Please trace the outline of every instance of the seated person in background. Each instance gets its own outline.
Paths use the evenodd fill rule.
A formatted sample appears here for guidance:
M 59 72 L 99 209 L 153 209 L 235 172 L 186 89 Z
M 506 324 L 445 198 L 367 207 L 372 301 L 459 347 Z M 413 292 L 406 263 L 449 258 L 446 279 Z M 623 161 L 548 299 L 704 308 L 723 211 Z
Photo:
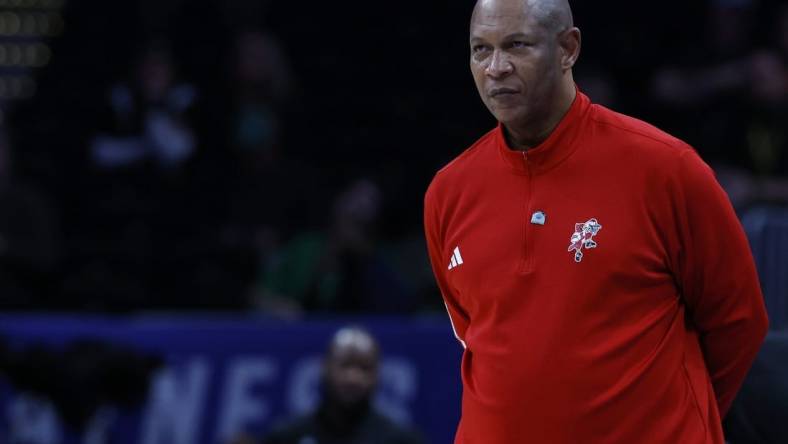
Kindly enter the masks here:
M 383 195 L 379 186 L 371 180 L 361 179 L 352 182 L 335 197 L 332 206 L 332 218 L 324 228 L 297 234 L 281 251 L 262 276 L 253 296 L 257 307 L 270 313 L 285 317 L 294 317 L 306 312 L 369 312 L 406 313 L 414 310 L 418 302 L 400 274 L 394 269 L 379 242 L 378 231 L 382 214 Z
M 116 84 L 110 90 L 108 108 L 100 131 L 94 138 L 91 145 L 91 160 L 99 169 L 107 171 L 135 167 L 148 161 L 164 169 L 176 169 L 186 162 L 193 156 L 197 143 L 196 132 L 191 121 L 197 100 L 197 92 L 194 86 L 179 82 L 174 55 L 165 41 L 154 41 L 143 47 L 134 69 L 134 77 L 129 81 Z
M 394 423 L 377 412 L 372 404 L 377 382 L 380 353 L 379 347 L 374 338 L 364 330 L 353 328 L 346 328 L 337 332 L 331 342 L 324 362 L 323 373 L 323 398 L 315 412 L 277 427 L 263 440 L 263 444 L 416 444 L 424 442 L 419 434 Z

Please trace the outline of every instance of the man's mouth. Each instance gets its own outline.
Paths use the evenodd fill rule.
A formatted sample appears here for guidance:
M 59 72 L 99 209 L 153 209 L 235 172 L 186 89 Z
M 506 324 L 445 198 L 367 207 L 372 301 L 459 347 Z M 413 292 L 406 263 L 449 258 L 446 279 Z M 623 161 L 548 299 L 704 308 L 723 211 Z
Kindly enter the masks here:
M 501 87 L 497 88 L 494 88 L 489 91 L 489 96 L 494 98 L 501 96 L 518 94 L 520 92 L 516 89 L 507 87 Z

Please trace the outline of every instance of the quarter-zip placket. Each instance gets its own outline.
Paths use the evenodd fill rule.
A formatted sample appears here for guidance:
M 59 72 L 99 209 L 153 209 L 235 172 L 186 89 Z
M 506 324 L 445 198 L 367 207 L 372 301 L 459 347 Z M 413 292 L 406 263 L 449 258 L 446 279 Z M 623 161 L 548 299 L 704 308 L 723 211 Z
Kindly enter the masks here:
M 523 274 L 529 273 L 533 270 L 532 246 L 533 242 L 532 238 L 533 234 L 532 229 L 531 216 L 533 212 L 532 205 L 534 185 L 534 181 L 533 172 L 527 151 L 522 152 L 523 159 L 526 169 L 526 195 L 523 222 L 523 237 L 522 256 L 520 263 L 519 272 Z

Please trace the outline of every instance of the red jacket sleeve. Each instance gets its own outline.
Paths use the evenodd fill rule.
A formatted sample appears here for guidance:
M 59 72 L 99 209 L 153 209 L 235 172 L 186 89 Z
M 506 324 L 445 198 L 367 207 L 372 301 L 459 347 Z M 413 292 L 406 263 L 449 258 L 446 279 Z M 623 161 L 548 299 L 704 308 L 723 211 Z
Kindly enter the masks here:
M 750 367 L 765 336 L 768 324 L 764 303 L 754 262 L 746 236 L 725 192 L 718 184 L 711 170 L 691 148 L 681 153 L 680 166 L 677 172 L 675 191 L 678 197 L 675 210 L 679 245 L 676 263 L 677 281 L 690 316 L 697 330 L 721 416 L 725 416 Z
M 424 226 L 428 252 L 433 272 L 447 309 L 455 336 L 462 345 L 466 349 L 465 335 L 469 322 L 469 318 L 467 314 L 461 307 L 446 278 L 447 265 L 451 257 L 444 254 L 442 246 L 442 223 L 434 196 L 434 190 L 431 186 L 425 195 L 424 212 Z

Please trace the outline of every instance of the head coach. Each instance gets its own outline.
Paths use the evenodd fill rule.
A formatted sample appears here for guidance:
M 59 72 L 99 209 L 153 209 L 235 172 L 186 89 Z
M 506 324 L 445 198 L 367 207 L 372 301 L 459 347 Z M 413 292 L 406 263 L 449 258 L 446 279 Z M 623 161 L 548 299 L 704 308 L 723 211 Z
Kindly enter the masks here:
M 689 145 L 647 124 L 592 103 L 574 84 L 572 69 L 580 55 L 581 36 L 566 0 L 478 0 L 470 25 L 470 66 L 480 97 L 499 124 L 436 174 L 425 195 L 425 230 L 431 263 L 457 338 L 465 348 L 461 366 L 463 385 L 462 415 L 455 442 L 459 444 L 564 443 L 724 443 L 721 423 L 766 334 L 767 320 L 754 263 L 746 238 L 729 201 L 710 169 Z

